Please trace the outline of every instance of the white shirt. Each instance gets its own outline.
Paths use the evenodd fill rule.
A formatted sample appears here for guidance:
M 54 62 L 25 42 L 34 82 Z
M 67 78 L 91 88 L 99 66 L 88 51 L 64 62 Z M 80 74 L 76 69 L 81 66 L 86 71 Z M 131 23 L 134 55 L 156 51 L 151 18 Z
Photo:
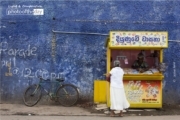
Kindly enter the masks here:
M 122 68 L 118 67 L 114 67 L 110 72 L 111 75 L 110 80 L 110 85 L 111 87 L 122 88 L 124 87 L 123 82 L 123 78 L 124 72 Z

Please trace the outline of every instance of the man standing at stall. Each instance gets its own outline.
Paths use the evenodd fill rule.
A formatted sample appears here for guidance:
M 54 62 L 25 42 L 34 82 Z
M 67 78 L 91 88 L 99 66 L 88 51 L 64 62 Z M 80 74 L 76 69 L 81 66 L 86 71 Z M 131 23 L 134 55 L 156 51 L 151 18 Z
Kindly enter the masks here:
M 110 115 L 113 116 L 111 117 L 115 116 L 114 110 L 118 110 L 120 111 L 119 116 L 121 117 L 123 116 L 122 111 L 123 113 L 123 109 L 125 109 L 129 108 L 130 105 L 128 101 L 127 100 L 125 93 L 123 82 L 123 78 L 124 72 L 122 68 L 120 66 L 120 62 L 119 60 L 115 60 L 114 63 L 114 68 L 111 69 L 110 73 L 109 73 L 105 76 L 108 78 L 110 78 L 110 101 L 111 107 L 110 105 L 111 113 Z
M 142 52 L 141 51 L 138 55 L 138 56 L 137 60 L 135 60 L 132 66 L 133 69 L 135 69 L 141 73 L 142 73 L 148 70 L 148 65 L 144 60 L 144 56 Z

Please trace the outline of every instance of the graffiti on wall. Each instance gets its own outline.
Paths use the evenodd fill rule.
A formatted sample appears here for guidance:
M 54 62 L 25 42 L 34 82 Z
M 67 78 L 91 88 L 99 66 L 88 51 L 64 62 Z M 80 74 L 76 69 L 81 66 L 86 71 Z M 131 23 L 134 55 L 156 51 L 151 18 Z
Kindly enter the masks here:
M 10 76 L 17 75 L 17 76 L 30 78 L 41 76 L 45 79 L 50 78 L 52 79 L 61 77 L 61 73 L 58 73 L 50 72 L 46 69 L 42 68 L 34 70 L 34 69 L 29 67 L 21 68 L 21 67 L 17 65 L 17 58 L 20 57 L 26 59 L 24 58 L 35 56 L 33 57 L 37 56 L 37 52 L 38 48 L 34 46 L 28 45 L 24 48 L 23 49 L 17 48 L 13 48 L 9 47 L 9 46 L 8 42 L 0 42 L 0 54 L 1 56 L 4 55 L 9 57 L 3 58 L 2 56 L 1 61 L 1 69 L 3 68 L 7 68 L 4 74 L 6 76 Z
M 33 47 L 30 45 L 27 46 L 26 49 L 22 49 L 16 48 L 17 49 L 10 48 L 8 47 L 8 43 L 6 42 L 1 42 L 0 45 L 0 56 L 2 54 L 6 54 L 10 56 L 16 57 L 17 56 L 24 57 L 25 58 L 29 56 L 36 56 L 37 47 Z

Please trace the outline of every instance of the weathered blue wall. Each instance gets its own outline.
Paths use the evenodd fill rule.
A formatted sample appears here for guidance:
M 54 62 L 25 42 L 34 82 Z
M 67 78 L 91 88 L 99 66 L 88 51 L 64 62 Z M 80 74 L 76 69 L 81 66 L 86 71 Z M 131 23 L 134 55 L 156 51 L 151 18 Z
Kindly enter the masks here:
M 27 1 L 20 0 L 18 1 L 7 1 L 1 1 L 0 8 L 0 16 L 1 20 L 0 27 L 1 32 L 0 49 L 1 61 L 0 65 L 1 97 L 1 101 L 21 101 L 22 94 L 25 88 L 30 84 L 37 82 L 37 76 L 41 75 L 45 78 L 50 78 L 59 77 L 60 72 L 65 75 L 66 82 L 72 83 L 80 88 L 82 99 L 92 100 L 93 94 L 93 81 L 96 79 L 104 79 L 103 75 L 106 71 L 106 49 L 104 46 L 107 36 L 103 34 L 108 34 L 110 30 L 151 31 L 168 31 L 169 35 L 169 48 L 164 51 L 164 62 L 168 63 L 168 68 L 165 74 L 165 78 L 163 82 L 163 103 L 174 104 L 180 103 L 180 72 L 179 74 L 180 66 L 179 60 L 180 58 L 180 15 L 180 1 L 148 0 L 150 1 L 138 0 L 106 0 L 64 0 L 54 1 L 50 0 L 44 1 L 33 1 L 35 0 Z M 52 30 L 58 31 L 71 32 L 102 33 L 102 35 L 82 34 L 68 34 L 56 33 L 54 38 Z M 45 10 L 43 15 L 33 15 L 30 11 L 37 8 Z M 24 11 L 24 13 L 19 13 L 20 11 Z

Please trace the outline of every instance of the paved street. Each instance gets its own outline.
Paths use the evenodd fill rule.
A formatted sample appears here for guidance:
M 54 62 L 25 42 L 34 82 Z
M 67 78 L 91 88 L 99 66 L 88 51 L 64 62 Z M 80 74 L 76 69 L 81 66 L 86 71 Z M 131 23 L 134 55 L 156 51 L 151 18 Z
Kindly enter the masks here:
M 154 120 L 152 119 L 157 120 L 179 120 L 180 116 L 179 115 L 177 116 L 129 116 L 119 117 L 115 117 L 99 116 L 16 116 L 12 115 L 14 116 L 1 116 L 0 118 L 1 118 L 0 120 L 73 120 L 71 119 L 76 120 L 94 120 L 92 119 L 101 120 L 112 120 L 116 119 L 125 120 Z
M 110 117 L 109 114 L 105 114 L 104 111 L 100 112 L 90 109 L 77 106 L 69 107 L 65 107 L 55 104 L 43 105 L 39 104 L 35 106 L 31 107 L 28 107 L 23 104 L 0 104 L 0 120 L 72 120 L 70 119 L 77 120 L 94 120 L 92 119 L 101 120 L 117 119 L 128 120 L 145 120 L 153 120 L 151 119 L 158 120 L 179 120 L 180 116 L 179 107 L 176 109 L 168 109 L 171 110 L 173 114 L 164 114 L 166 113 L 166 109 L 162 111 L 155 110 L 149 109 L 144 114 L 142 110 L 135 110 L 135 111 L 132 109 L 126 113 L 125 111 L 124 116 L 125 117 Z
M 24 116 L 28 115 L 32 115 L 43 116 L 43 115 L 48 116 L 61 116 L 61 115 L 65 116 L 65 115 L 67 116 L 72 115 L 76 116 L 81 115 L 96 115 L 96 113 L 94 114 L 90 114 L 92 113 L 80 107 L 75 106 L 71 107 L 65 107 L 55 104 L 47 105 L 43 105 L 39 104 L 35 106 L 31 107 L 28 107 L 23 104 L 0 104 L 0 114 L 3 115 L 24 115 Z

